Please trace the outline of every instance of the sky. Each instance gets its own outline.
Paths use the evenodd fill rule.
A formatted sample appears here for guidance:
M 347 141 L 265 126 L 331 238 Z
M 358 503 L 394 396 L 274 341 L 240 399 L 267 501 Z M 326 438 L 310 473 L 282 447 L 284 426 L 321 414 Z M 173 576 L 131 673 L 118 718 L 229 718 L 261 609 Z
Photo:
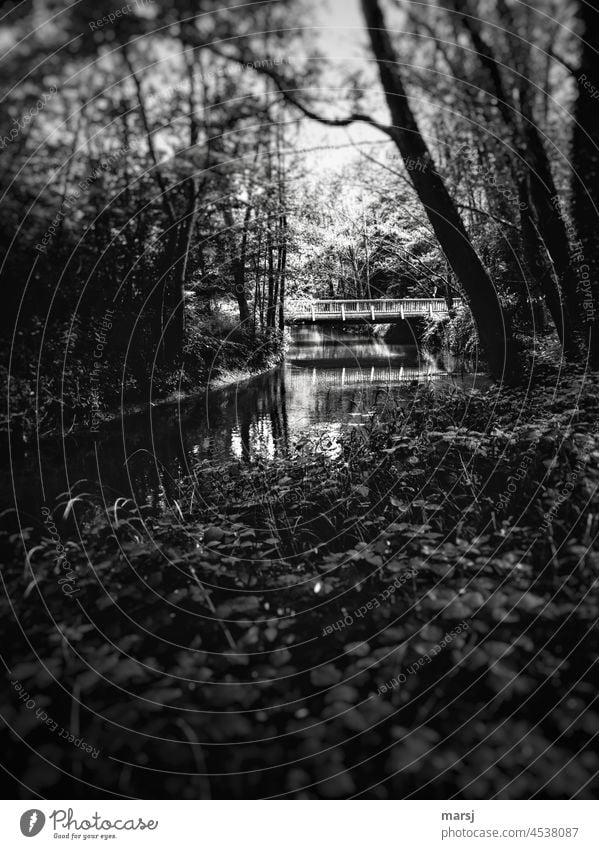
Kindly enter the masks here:
M 323 0 L 318 9 L 316 25 L 322 29 L 323 37 L 326 41 L 327 48 L 331 53 L 344 57 L 363 54 L 360 45 L 365 43 L 365 33 L 363 27 L 363 20 L 359 6 L 359 0 Z
M 321 53 L 335 65 L 340 66 L 350 73 L 364 66 L 367 40 L 360 8 L 359 0 L 323 0 L 318 5 L 314 23 L 315 40 Z M 384 139 L 381 133 L 366 125 L 356 123 L 347 128 L 330 128 L 307 119 L 303 124 L 298 145 L 303 148 L 318 147 L 312 154 L 306 152 L 306 160 L 316 179 L 322 171 L 338 170 L 355 156 L 354 144 L 370 140 L 380 142 Z M 331 114 L 331 109 L 322 108 L 322 114 Z M 344 74 L 335 74 L 340 82 Z M 339 117 L 344 113 L 338 112 Z

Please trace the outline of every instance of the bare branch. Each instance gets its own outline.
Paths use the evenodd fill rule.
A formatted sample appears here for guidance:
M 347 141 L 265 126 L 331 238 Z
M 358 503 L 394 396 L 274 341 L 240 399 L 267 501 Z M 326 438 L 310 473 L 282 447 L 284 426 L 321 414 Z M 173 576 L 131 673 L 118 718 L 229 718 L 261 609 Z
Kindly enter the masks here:
M 426 33 L 433 41 L 437 50 L 442 56 L 450 72 L 455 79 L 460 79 L 463 75 L 459 68 L 452 60 L 446 47 L 449 42 L 453 46 L 458 46 L 453 43 L 441 39 L 435 29 L 426 21 L 416 14 L 410 9 L 409 13 L 415 26 Z
M 580 71 L 560 55 L 556 51 L 549 47 L 548 46 L 547 51 L 549 56 L 560 64 L 573 76 L 578 77 Z
M 207 45 L 208 49 L 220 57 L 246 67 L 251 67 L 259 73 L 268 76 L 274 83 L 277 89 L 290 104 L 300 110 L 306 117 L 328 126 L 339 127 L 345 127 L 358 122 L 366 123 L 393 137 L 393 127 L 376 121 L 370 116 L 360 113 L 353 113 L 346 117 L 335 119 L 324 116 L 317 113 L 298 100 L 293 93 L 294 89 L 289 88 L 290 83 L 282 78 L 277 72 L 265 66 L 258 66 L 246 61 L 241 57 L 224 53 L 212 45 Z
M 519 231 L 519 227 L 508 221 L 476 207 L 467 204 L 457 203 L 455 204 L 460 208 L 488 218 L 506 227 Z
M 475 50 L 482 65 L 488 73 L 492 84 L 492 88 L 487 88 L 488 92 L 496 97 L 498 107 L 506 123 L 514 128 L 515 118 L 513 107 L 506 92 L 499 64 L 496 59 L 491 45 L 484 38 L 478 17 L 472 13 L 468 0 L 453 0 L 453 8 L 458 15 L 465 30 L 469 35 Z
M 161 193 L 161 199 L 170 221 L 174 224 L 176 221 L 176 216 L 161 169 L 160 164 L 155 147 L 150 126 L 140 80 L 129 55 L 128 44 L 122 44 L 122 51 L 123 56 L 135 86 L 138 104 L 146 136 L 148 148 L 154 167 L 155 178 Z

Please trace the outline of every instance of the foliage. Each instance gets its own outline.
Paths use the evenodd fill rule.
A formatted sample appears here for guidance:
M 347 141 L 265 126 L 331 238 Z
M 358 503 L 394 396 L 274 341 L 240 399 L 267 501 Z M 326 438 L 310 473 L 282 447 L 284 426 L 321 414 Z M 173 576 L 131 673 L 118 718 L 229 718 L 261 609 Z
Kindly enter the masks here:
M 260 350 L 264 340 L 278 345 L 284 289 L 287 196 L 280 151 L 284 142 L 275 111 L 268 106 L 269 91 L 257 94 L 252 83 L 255 71 L 238 71 L 237 63 L 214 59 L 209 70 L 203 50 L 187 51 L 192 33 L 173 19 L 172 9 L 128 10 L 113 27 L 100 27 L 94 36 L 87 23 L 102 17 L 99 5 L 84 1 L 41 28 L 30 7 L 7 18 L 6 37 L 13 49 L 5 71 L 14 84 L 2 105 L 0 118 L 18 120 L 35 91 L 48 87 L 43 108 L 4 149 L 0 189 L 4 197 L 0 233 L 4 309 L 0 319 L 3 361 L 10 356 L 14 436 L 30 440 L 36 428 L 42 434 L 88 424 L 97 409 L 103 415 L 124 405 L 165 398 L 179 388 L 199 388 L 216 365 L 212 350 L 219 347 L 228 370 L 249 363 L 251 371 L 275 356 Z M 238 305 L 242 339 L 213 339 L 210 316 L 221 301 L 234 297 Z M 93 389 L 95 338 L 107 309 L 115 314 L 103 354 L 100 385 Z M 227 15 L 211 15 L 215 38 L 236 27 Z M 270 3 L 255 4 L 248 16 L 268 16 Z M 29 69 L 32 50 L 45 58 Z M 270 10 L 273 23 L 286 4 Z M 264 125 L 256 126 L 256 114 L 267 113 Z M 150 21 L 160 25 L 149 35 Z M 74 36 L 77 49 L 67 48 Z
M 186 798 L 218 796 L 523 798 L 597 795 L 595 628 L 599 608 L 597 380 L 570 369 L 555 392 L 547 376 L 557 351 L 555 334 L 537 338 L 537 320 L 560 311 L 562 294 L 574 326 L 564 328 L 563 351 L 575 356 L 582 323 L 572 247 L 580 235 L 591 268 L 597 267 L 592 215 L 597 110 L 581 85 L 578 95 L 580 186 L 573 185 L 563 155 L 573 129 L 562 108 L 571 95 L 568 71 L 553 55 L 571 56 L 575 41 L 557 0 L 542 0 L 539 16 L 512 4 L 484 2 L 484 21 L 468 15 L 469 4 L 389 4 L 389 55 L 343 76 L 333 89 L 318 57 L 285 63 L 276 87 L 270 58 L 314 39 L 308 3 L 206 4 L 196 20 L 188 3 L 152 4 L 94 32 L 88 23 L 113 10 L 107 1 L 81 0 L 39 27 L 39 7 L 21 3 L 5 20 L 3 125 L 19 127 L 2 139 L 2 376 L 10 391 L 2 422 L 22 448 L 49 433 L 93 426 L 121 407 L 193 391 L 232 372 L 268 369 L 284 351 L 284 297 L 398 297 L 497 293 L 518 364 L 522 346 L 535 364 L 528 389 L 478 392 L 407 390 L 404 404 L 317 446 L 303 439 L 290 456 L 262 464 L 202 462 L 166 487 L 154 511 L 118 500 L 111 506 L 70 490 L 51 522 L 0 536 L 4 564 L 3 655 L 11 676 L 42 711 L 101 750 L 97 760 L 62 742 L 12 690 L 2 734 L 13 792 L 74 799 L 102 795 Z M 304 159 L 290 152 L 299 100 L 334 90 L 333 100 L 311 105 L 328 122 L 358 111 L 378 117 L 384 92 L 375 77 L 383 69 L 395 84 L 394 107 L 415 110 L 395 139 L 420 139 L 425 161 L 403 162 L 394 146 L 365 141 L 344 165 L 321 178 Z M 471 313 L 458 308 L 452 317 L 428 321 L 424 342 L 460 354 L 475 353 L 477 342 Z M 490 296 L 478 305 L 490 338 L 502 339 Z M 555 201 L 568 185 L 573 199 L 570 225 Z M 451 223 L 441 245 L 435 235 L 443 221 Z M 447 187 L 445 211 L 433 206 Z M 44 109 L 31 110 L 41 91 Z
M 446 350 L 455 355 L 461 355 L 472 356 L 477 350 L 477 337 L 476 332 L 470 311 L 463 305 L 454 308 L 451 315 L 443 314 L 434 314 L 425 318 L 426 324 L 422 336 L 423 345 L 433 351 Z
M 101 381 L 94 381 L 94 350 L 79 321 L 64 329 L 63 339 L 47 340 L 42 365 L 38 365 L 33 353 L 41 343 L 40 335 L 32 333 L 18 350 L 20 362 L 14 363 L 11 375 L 4 366 L 0 372 L 9 387 L 9 407 L 0 418 L 0 432 L 11 430 L 15 450 L 19 450 L 19 442 L 30 444 L 36 435 L 44 437 L 60 429 L 64 434 L 93 427 L 137 405 L 153 403 L 176 395 L 197 393 L 212 381 L 220 380 L 230 373 L 254 374 L 267 370 L 280 361 L 285 349 L 284 334 L 273 328 L 243 329 L 234 318 L 222 313 L 208 314 L 189 307 L 187 319 L 188 331 L 185 338 L 182 361 L 178 370 L 155 360 L 143 363 L 140 350 L 127 350 L 127 337 L 120 332 L 118 318 L 108 334 L 99 372 Z
M 405 409 L 400 405 L 390 419 L 351 429 L 337 446 L 298 444 L 294 456 L 271 465 L 203 464 L 178 482 L 178 493 L 159 515 L 119 502 L 111 508 L 73 505 L 86 544 L 67 543 L 68 560 L 76 575 L 77 601 L 63 597 L 53 541 L 25 534 L 29 561 L 5 566 L 4 577 L 15 613 L 3 615 L 6 659 L 12 675 L 63 725 L 71 723 L 102 753 L 96 761 L 59 742 L 14 698 L 6 719 L 26 743 L 11 746 L 6 768 L 44 797 L 88 797 L 100 793 L 181 798 L 291 796 L 298 798 L 346 798 L 357 793 L 376 798 L 593 797 L 599 760 L 594 746 L 597 675 L 593 663 L 592 634 L 599 607 L 596 552 L 599 446 L 595 429 L 599 393 L 583 374 L 561 378 L 559 394 L 491 389 L 487 393 L 419 390 Z M 7 555 L 19 542 L 3 538 Z

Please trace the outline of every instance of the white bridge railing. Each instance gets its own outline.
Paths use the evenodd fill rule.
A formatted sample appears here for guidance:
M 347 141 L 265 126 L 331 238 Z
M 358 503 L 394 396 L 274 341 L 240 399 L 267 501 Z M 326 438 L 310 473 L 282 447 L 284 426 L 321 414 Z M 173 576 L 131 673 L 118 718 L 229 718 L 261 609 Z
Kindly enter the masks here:
M 387 319 L 432 315 L 438 313 L 447 313 L 448 309 L 445 299 L 439 298 L 417 299 L 328 300 L 313 300 L 307 299 L 287 300 L 286 305 L 286 318 L 291 322 L 345 321 L 359 319 L 383 322 Z M 453 299 L 454 306 L 462 305 L 461 299 Z

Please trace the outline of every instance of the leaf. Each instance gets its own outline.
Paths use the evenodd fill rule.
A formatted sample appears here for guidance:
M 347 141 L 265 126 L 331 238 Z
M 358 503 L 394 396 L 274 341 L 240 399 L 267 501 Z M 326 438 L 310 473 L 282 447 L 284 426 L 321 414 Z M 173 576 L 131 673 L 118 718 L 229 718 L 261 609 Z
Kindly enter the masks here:
M 220 603 L 216 609 L 217 614 L 220 618 L 227 619 L 235 614 L 240 614 L 257 613 L 260 609 L 261 602 L 260 597 L 253 595 L 239 597 L 227 602 Z
M 216 542 L 220 541 L 224 538 L 225 534 L 222 529 L 215 526 L 210 526 L 205 529 L 204 534 L 204 542 L 208 543 L 211 542 Z
M 364 642 L 355 642 L 345 645 L 345 653 L 359 657 L 364 657 L 370 653 L 370 647 L 368 643 Z
M 527 592 L 520 596 L 515 605 L 520 609 L 530 613 L 537 610 L 545 605 L 545 599 L 530 592 Z
M 332 686 L 340 681 L 342 677 L 341 672 L 332 664 L 326 664 L 326 665 L 312 669 L 310 676 L 310 680 L 315 687 L 328 687 Z

